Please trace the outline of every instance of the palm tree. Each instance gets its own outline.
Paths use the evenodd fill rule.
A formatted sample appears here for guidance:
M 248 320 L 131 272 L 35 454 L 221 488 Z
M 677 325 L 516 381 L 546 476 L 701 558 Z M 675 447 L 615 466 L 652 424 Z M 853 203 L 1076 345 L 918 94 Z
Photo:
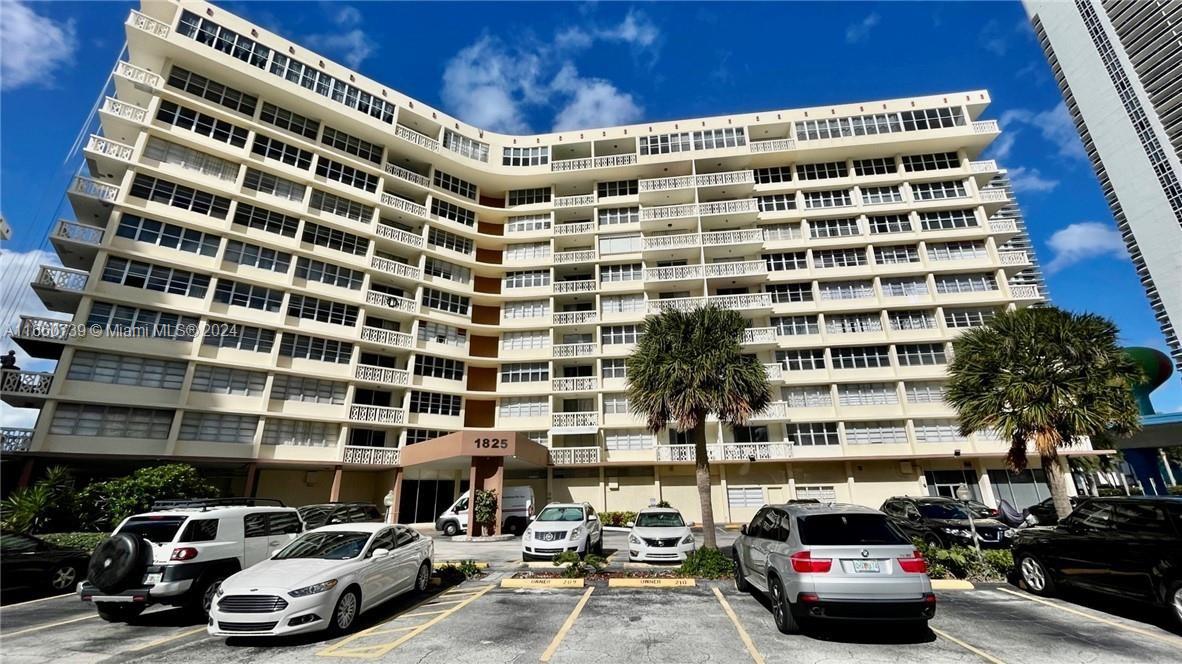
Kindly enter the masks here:
M 655 434 L 668 427 L 687 434 L 694 447 L 696 468 L 696 483 L 700 499 L 705 548 L 717 548 L 712 510 L 710 469 L 705 436 L 705 420 L 712 413 L 722 422 L 734 426 L 743 426 L 751 416 L 767 407 L 771 400 L 770 389 L 765 369 L 755 357 L 742 355 L 739 342 L 746 323 L 737 312 L 710 306 L 688 311 L 669 310 L 646 318 L 642 335 L 636 348 L 627 360 L 627 394 L 632 411 L 646 420 L 649 430 Z
M 1052 307 L 1020 309 L 996 315 L 987 325 L 967 331 L 955 340 L 946 399 L 958 412 L 961 435 L 992 429 L 1010 443 L 1006 463 L 1017 472 L 1027 468 L 1027 445 L 1031 443 L 1040 460 L 1058 516 L 1063 519 L 1071 510 L 1058 457 L 1060 448 L 1069 448 L 1084 437 L 1101 438 L 1110 435 L 1127 435 L 1139 428 L 1139 416 L 1131 387 L 1140 377 L 1140 371 L 1117 344 L 1117 327 L 1110 321 L 1094 314 L 1076 314 Z

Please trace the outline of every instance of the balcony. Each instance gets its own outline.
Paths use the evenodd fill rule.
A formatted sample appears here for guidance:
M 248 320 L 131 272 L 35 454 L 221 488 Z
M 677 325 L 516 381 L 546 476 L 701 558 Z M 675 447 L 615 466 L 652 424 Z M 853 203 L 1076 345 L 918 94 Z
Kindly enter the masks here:
M 430 187 L 430 181 L 428 177 L 414 172 L 410 170 L 392 163 L 386 163 L 384 166 L 384 172 L 398 179 L 406 182 L 424 187 Z
M 665 221 L 693 217 L 697 215 L 697 206 L 691 203 L 685 204 L 650 207 L 641 207 L 639 215 L 640 222 L 651 221 Z
M 65 313 L 74 313 L 86 287 L 89 275 L 86 271 L 60 267 L 42 265 L 36 278 L 31 284 L 34 290 L 48 309 Z
M 984 189 L 979 192 L 980 200 L 983 204 L 995 204 L 1004 205 L 1009 203 L 1009 199 L 1005 191 L 1000 189 Z
M 148 117 L 147 110 L 138 106 L 124 102 L 112 97 L 106 96 L 101 111 L 111 115 L 119 117 L 135 123 L 143 123 L 147 121 Z
M 126 22 L 127 25 L 149 33 L 161 38 L 167 38 L 170 31 L 170 25 L 147 16 L 137 11 L 132 10 Z
M 599 447 L 560 447 L 558 448 L 551 448 L 549 454 L 549 461 L 550 465 L 567 465 L 596 464 L 600 462 L 601 455 L 601 451 Z
M 776 383 L 784 381 L 784 370 L 782 365 L 778 363 L 768 363 L 763 365 L 769 382 Z
M 382 205 L 407 214 L 416 217 L 424 219 L 429 218 L 428 212 L 425 206 L 388 193 L 382 193 L 380 198 Z
M 156 91 L 162 87 L 163 80 L 160 75 L 124 61 L 118 61 L 115 66 L 113 78 L 116 90 L 115 95 L 118 99 L 144 107 L 150 103 Z
M 69 199 L 77 220 L 106 228 L 105 227 L 109 219 L 111 207 L 119 196 L 120 190 L 118 186 L 83 176 L 75 176 L 67 192 Z
M 648 313 L 653 314 L 668 310 L 688 311 L 710 305 L 741 311 L 746 310 L 770 309 L 772 305 L 771 295 L 767 293 L 749 293 L 751 294 L 721 295 L 702 297 L 675 298 L 651 300 L 648 303 Z
M 643 251 L 649 251 L 674 250 L 686 248 L 697 248 L 701 243 L 701 235 L 697 233 L 690 233 L 686 234 L 648 236 L 643 238 Z
M 974 174 L 988 174 L 992 175 L 998 171 L 998 167 L 996 161 L 991 159 L 992 160 L 979 160 L 970 162 L 970 172 Z
M 413 280 L 420 280 L 422 277 L 422 272 L 419 267 L 410 265 L 381 257 L 375 256 L 371 258 L 371 268 L 385 273 L 391 275 Z
M 580 343 L 558 344 L 552 346 L 552 358 L 569 358 L 594 357 L 598 355 L 599 351 L 598 343 L 588 342 L 586 343 Z
M 703 265 L 697 264 L 692 265 L 684 265 L 646 268 L 644 273 L 646 281 L 655 282 L 666 282 L 675 281 L 694 280 L 703 278 Z
M 51 359 L 60 359 L 63 344 L 70 340 L 73 323 L 68 319 L 58 319 L 26 316 L 22 315 L 17 332 L 13 336 L 14 341 L 19 345 L 32 357 Z
M 698 206 L 698 214 L 703 217 L 709 216 L 728 215 L 755 215 L 759 212 L 758 201 L 752 197 L 747 199 L 732 200 L 701 203 Z
M 569 281 L 556 281 L 552 283 L 553 294 L 588 293 L 594 293 L 598 287 L 598 283 L 594 280 L 573 280 Z
M 718 461 L 762 461 L 792 458 L 792 446 L 788 443 L 758 442 L 756 443 L 723 443 L 708 446 L 711 460 Z
M 54 375 L 48 372 L 16 371 L 2 371 L 0 375 L 0 397 L 6 403 L 17 408 L 32 408 L 39 407 L 49 393 L 52 386 Z
M 1000 133 L 1000 128 L 997 120 L 986 120 L 982 121 L 974 121 L 972 124 L 972 129 L 975 134 Z
M 404 370 L 371 365 L 359 364 L 355 369 L 354 376 L 357 380 L 389 386 L 407 386 L 409 382 L 409 373 Z
M 0 430 L 0 451 L 4 454 L 19 453 L 29 451 L 31 444 L 34 430 L 29 428 L 12 428 L 6 427 Z
M 1018 234 L 1018 229 L 1015 221 L 1011 220 L 991 220 L 989 223 L 989 229 L 990 233 L 1008 235 L 1012 236 Z
M 706 278 L 726 278 L 756 276 L 762 276 L 767 274 L 767 266 L 765 261 L 761 260 L 753 261 L 725 262 L 706 264 L 704 272 Z
M 695 186 L 695 177 L 691 175 L 680 176 L 646 179 L 639 180 L 638 189 L 640 193 L 653 193 L 683 189 Z
M 584 376 L 582 377 L 569 377 L 555 378 L 551 379 L 551 391 L 557 393 L 587 392 L 596 391 L 598 383 L 597 378 L 593 376 Z
M 1016 250 L 1010 251 L 1000 251 L 998 254 L 1000 262 L 1004 266 L 1024 268 L 1032 264 L 1026 251 Z
M 742 185 L 754 185 L 754 172 L 750 170 L 735 171 L 697 175 L 695 181 L 697 187 L 727 186 Z
M 769 404 L 764 410 L 754 414 L 750 419 L 753 421 L 764 421 L 787 420 L 787 403 L 782 401 L 777 401 Z
M 375 228 L 375 234 L 379 237 L 387 239 L 408 247 L 419 249 L 423 248 L 424 242 L 423 237 L 386 224 L 378 223 Z
M 745 244 L 762 244 L 764 240 L 762 229 L 745 229 L 741 230 L 706 232 L 701 234 L 701 244 L 704 246 L 715 246 Z
M 342 463 L 350 465 L 379 466 L 397 466 L 400 461 L 400 449 L 396 448 L 345 445 Z
M 370 326 L 363 326 L 360 337 L 362 341 L 368 342 L 381 345 L 392 348 L 403 348 L 408 349 L 414 346 L 414 338 L 409 334 L 392 330 Z
M 553 262 L 556 264 L 573 264 L 589 262 L 595 262 L 598 258 L 598 252 L 594 249 L 578 250 L 558 252 L 553 254 Z
M 581 221 L 577 222 L 558 224 L 553 227 L 553 231 L 556 236 L 566 236 L 586 234 L 595 232 L 596 224 L 591 221 Z
M 405 423 L 405 411 L 399 408 L 380 406 L 354 404 L 350 406 L 349 419 L 354 422 L 373 424 L 387 424 L 392 425 Z
M 604 168 L 634 165 L 637 161 L 637 154 L 621 154 L 617 155 L 611 155 L 560 160 L 551 161 L 551 172 L 568 172 L 584 170 L 595 168 Z
M 104 237 L 104 230 L 98 227 L 80 224 L 60 219 L 49 239 L 64 266 L 77 269 L 88 269 L 92 266 L 99 247 Z
M 743 331 L 740 341 L 741 345 L 748 346 L 776 346 L 778 343 L 777 332 L 777 328 L 771 327 L 763 327 L 761 328 L 748 328 Z
M 139 133 L 143 130 L 143 126 L 149 120 L 147 109 L 112 97 L 108 96 L 103 99 L 103 104 L 100 109 L 100 120 L 104 135 L 117 138 L 126 143 L 134 143 Z
M 402 125 L 396 125 L 395 130 L 395 136 L 430 151 L 435 152 L 439 150 L 440 144 L 436 139 L 427 136 Z
M 133 162 L 135 149 L 131 146 L 100 136 L 91 134 L 83 151 L 89 170 L 93 174 L 100 174 L 105 177 L 120 177 L 127 166 Z
M 581 194 L 579 195 L 561 196 L 553 199 L 553 206 L 556 208 L 569 208 L 595 206 L 596 198 L 594 194 Z
M 748 143 L 750 153 L 764 153 L 786 151 L 795 149 L 795 141 L 791 138 L 776 139 L 760 141 L 752 141 Z
M 551 414 L 552 420 L 550 434 L 580 434 L 597 433 L 599 412 L 564 412 Z
M 418 313 L 418 303 L 414 300 L 396 296 L 376 291 L 368 291 L 366 294 L 366 303 L 381 306 L 393 311 L 411 314 Z
M 1036 300 L 1041 299 L 1041 295 L 1038 286 L 1032 285 L 1010 285 L 1009 289 L 1011 297 L 1017 300 Z
M 581 311 L 575 311 L 555 312 L 552 316 L 552 322 L 554 326 L 574 325 L 593 324 L 598 321 L 598 312 L 593 310 L 583 310 Z

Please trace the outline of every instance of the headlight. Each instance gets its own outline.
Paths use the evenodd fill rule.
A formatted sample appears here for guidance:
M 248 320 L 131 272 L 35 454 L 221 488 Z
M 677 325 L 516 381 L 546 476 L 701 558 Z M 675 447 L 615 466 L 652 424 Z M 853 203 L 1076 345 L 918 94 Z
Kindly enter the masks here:
M 302 597 L 327 591 L 335 587 L 338 583 L 337 578 L 326 581 L 301 588 L 290 591 L 288 594 L 293 597 Z
M 526 540 L 532 540 L 533 536 L 533 532 L 531 528 L 527 528 L 524 533 L 523 538 Z
M 631 544 L 639 545 L 642 544 L 642 540 L 633 534 L 629 534 L 628 542 Z
M 1003 532 L 1003 536 L 1008 539 L 1013 539 L 1017 535 L 1017 531 L 1013 529 L 1008 529 Z
M 682 539 L 681 544 L 694 544 L 694 538 L 692 533 L 689 533 Z
M 216 596 L 218 597 L 222 597 L 225 593 L 224 587 L 220 585 L 219 586 L 216 591 Z
M 581 536 L 583 531 L 582 527 L 575 527 L 570 533 L 570 539 L 575 540 L 579 539 Z

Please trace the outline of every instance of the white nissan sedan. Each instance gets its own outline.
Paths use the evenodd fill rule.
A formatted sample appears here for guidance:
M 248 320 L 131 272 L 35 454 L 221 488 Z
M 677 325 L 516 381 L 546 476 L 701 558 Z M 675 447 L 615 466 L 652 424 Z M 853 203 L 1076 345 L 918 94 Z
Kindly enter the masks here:
M 273 636 L 325 630 L 337 634 L 349 631 L 360 613 L 396 596 L 412 590 L 425 592 L 430 579 L 433 541 L 405 526 L 380 523 L 350 523 L 323 527 L 305 533 L 278 551 L 269 559 L 235 574 L 222 582 L 211 607 L 207 632 L 214 636 Z
M 627 523 L 631 529 L 628 539 L 630 561 L 659 562 L 681 562 L 696 549 L 695 540 L 689 526 L 676 509 L 666 508 L 647 508 L 638 513 L 634 522 Z

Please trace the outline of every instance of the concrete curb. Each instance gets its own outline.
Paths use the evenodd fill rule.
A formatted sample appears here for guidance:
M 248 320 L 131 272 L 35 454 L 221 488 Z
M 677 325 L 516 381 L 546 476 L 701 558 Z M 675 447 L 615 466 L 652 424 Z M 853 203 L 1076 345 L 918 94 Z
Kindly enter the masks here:
M 973 590 L 975 586 L 970 582 L 964 580 L 948 579 L 932 579 L 931 583 L 933 590 Z
M 692 578 L 608 578 L 608 587 L 635 588 L 673 588 L 692 587 L 696 586 L 696 579 Z
M 505 588 L 547 588 L 568 589 L 583 588 L 585 584 L 585 580 L 581 578 L 509 578 L 501 580 L 500 587 Z
M 460 560 L 447 560 L 443 561 L 438 561 L 433 564 L 434 568 L 437 569 L 448 566 L 454 566 L 458 567 L 466 561 Z M 486 569 L 490 566 L 488 562 L 473 562 L 474 566 L 479 569 Z

